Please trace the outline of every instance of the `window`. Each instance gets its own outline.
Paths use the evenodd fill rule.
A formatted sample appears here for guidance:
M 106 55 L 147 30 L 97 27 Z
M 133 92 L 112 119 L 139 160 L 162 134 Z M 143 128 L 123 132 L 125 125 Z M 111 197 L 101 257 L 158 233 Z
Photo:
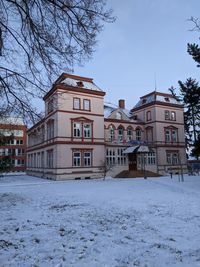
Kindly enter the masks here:
M 91 138 L 91 124 L 83 124 L 84 138 Z
M 165 110 L 165 120 L 169 120 L 176 121 L 176 112 L 172 111 L 170 112 L 169 110 Z
M 81 109 L 80 100 L 79 98 L 74 98 L 73 101 L 73 108 L 76 109 Z
M 168 152 L 170 151 L 166 152 L 166 160 L 168 165 L 178 165 L 179 161 L 179 153 L 177 152 Z
M 54 107 L 53 108 L 54 103 L 52 98 L 48 103 L 47 106 L 47 113 L 49 113 L 53 111 Z
M 91 107 L 90 109 L 90 100 L 86 99 L 84 99 L 83 102 L 83 109 L 86 110 L 90 111 Z
M 176 120 L 176 113 L 172 111 L 171 114 L 171 120 L 174 121 Z
M 145 104 L 147 101 L 147 99 L 143 99 L 142 102 L 142 104 Z
M 17 155 L 23 155 L 24 153 L 24 149 L 17 149 Z
M 170 129 L 165 129 L 165 142 L 178 142 L 178 131 L 177 129 L 173 129 L 169 128 Z
M 109 140 L 110 142 L 114 141 L 115 137 L 115 131 L 113 126 L 111 125 L 109 128 Z
M 123 127 L 119 127 L 118 130 L 118 141 L 121 142 L 123 141 Z
M 49 120 L 47 123 L 47 139 L 50 139 L 54 137 L 54 120 Z
M 82 135 L 81 127 L 81 123 L 73 123 L 73 137 L 81 137 Z
M 165 110 L 165 120 L 170 120 L 170 112 L 167 110 Z
M 127 130 L 127 140 L 129 141 L 133 139 L 132 137 L 133 131 L 132 133 L 132 129 L 130 126 Z
M 165 140 L 166 142 L 170 142 L 171 138 L 170 134 L 171 136 L 170 131 L 171 130 L 166 130 L 165 133 Z
M 166 97 L 164 98 L 166 102 L 170 102 L 170 101 L 169 97 Z
M 123 154 L 124 148 L 118 148 L 117 151 L 117 161 L 118 165 L 125 165 L 126 163 L 126 159 L 127 159 L 125 154 Z
M 90 150 L 86 151 L 88 150 L 74 150 L 72 156 L 73 154 L 73 160 L 72 158 L 73 164 L 73 166 L 78 167 L 88 167 L 92 166 L 92 151 Z
M 53 168 L 53 150 L 47 150 L 47 168 Z
M 147 161 L 149 165 L 155 165 L 156 163 L 156 157 L 154 152 L 150 153 L 148 153 L 147 156 Z
M 136 139 L 137 141 L 141 141 L 141 129 L 136 129 Z
M 122 114 L 120 112 L 116 112 L 116 116 L 115 114 L 116 119 L 117 119 L 121 120 L 122 118 Z
M 24 160 L 18 159 L 17 162 L 17 166 L 23 166 L 24 164 Z
M 84 152 L 84 166 L 91 166 L 91 152 Z
M 143 155 L 139 154 L 138 157 L 138 164 L 142 165 L 143 166 L 145 165 L 143 164 L 148 165 L 155 165 L 156 163 L 156 156 L 154 152 L 151 152 Z
M 146 120 L 149 121 L 151 120 L 151 111 L 147 111 L 146 114 Z
M 106 149 L 106 161 L 108 166 L 111 165 L 115 165 L 115 150 L 111 148 L 107 148 L 109 149 Z
M 83 87 L 84 85 L 82 81 L 78 81 L 77 84 L 78 87 Z
M 177 142 L 177 130 L 172 130 L 171 132 L 171 136 L 172 142 Z
M 73 166 L 81 166 L 81 153 L 79 152 L 73 152 Z
M 84 137 L 86 139 L 92 138 L 92 122 L 90 122 L 90 119 L 88 123 L 87 120 L 78 120 L 76 121 L 78 122 L 74 121 L 72 126 L 73 128 L 73 138 L 82 138 L 83 141 Z
M 41 167 L 44 168 L 44 152 L 42 150 L 41 157 Z

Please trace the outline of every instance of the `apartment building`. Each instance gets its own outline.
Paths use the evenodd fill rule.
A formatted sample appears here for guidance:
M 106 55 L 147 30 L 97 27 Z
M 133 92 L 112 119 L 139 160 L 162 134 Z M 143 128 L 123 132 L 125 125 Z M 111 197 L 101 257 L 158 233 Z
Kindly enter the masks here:
M 4 140 L 1 144 L 0 149 L 0 162 L 5 156 L 9 156 L 11 160 L 11 164 L 9 164 L 10 166 L 7 170 L 7 171 L 16 172 L 21 171 L 19 172 L 24 172 L 26 169 L 26 144 L 27 136 L 26 134 L 27 128 L 24 124 L 21 118 L 13 118 L 7 117 L 9 118 L 4 118 L 0 120 L 0 138 Z
M 45 106 L 45 118 L 28 130 L 27 167 L 27 171 L 29 174 L 51 179 L 55 179 L 59 180 L 66 179 L 93 178 L 102 177 L 104 170 L 110 165 L 109 175 L 114 176 L 124 170 L 140 170 L 145 168 L 156 173 L 164 174 L 181 170 L 186 172 L 186 160 L 183 115 L 183 106 L 178 103 L 171 95 L 157 92 L 153 92 L 140 98 L 139 102 L 134 106 L 132 110 L 127 110 L 125 106 L 125 100 L 121 99 L 117 106 L 104 103 L 105 92 L 96 85 L 91 78 L 82 77 L 65 73 L 63 73 L 55 82 L 49 92 L 44 96 Z

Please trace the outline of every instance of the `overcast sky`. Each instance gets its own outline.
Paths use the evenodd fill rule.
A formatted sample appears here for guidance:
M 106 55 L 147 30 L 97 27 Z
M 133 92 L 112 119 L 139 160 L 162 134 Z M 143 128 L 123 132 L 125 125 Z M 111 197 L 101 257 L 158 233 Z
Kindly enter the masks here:
M 155 75 L 156 77 L 157 91 L 168 92 L 168 88 L 172 86 L 177 87 L 177 80 L 185 81 L 189 77 L 196 78 L 199 82 L 200 70 L 187 52 L 187 43 L 199 42 L 200 33 L 188 31 L 194 26 L 186 20 L 192 17 L 200 17 L 200 0 L 107 0 L 108 6 L 114 10 L 114 14 L 117 18 L 116 22 L 112 24 L 106 24 L 104 30 L 98 37 L 99 41 L 96 51 L 93 55 L 93 59 L 82 67 L 75 66 L 74 71 L 75 74 L 94 78 L 94 82 L 102 89 L 106 91 L 106 95 L 105 100 L 116 104 L 120 98 L 126 99 L 126 107 L 131 108 L 135 105 L 140 96 L 147 94 L 155 89 Z

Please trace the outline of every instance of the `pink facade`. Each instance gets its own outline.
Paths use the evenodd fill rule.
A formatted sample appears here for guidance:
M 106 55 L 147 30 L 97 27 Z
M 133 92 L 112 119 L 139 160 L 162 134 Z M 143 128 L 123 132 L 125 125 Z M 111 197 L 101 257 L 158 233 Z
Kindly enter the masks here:
M 44 97 L 45 105 L 45 118 L 28 130 L 27 170 L 30 174 L 51 179 L 56 179 L 60 180 L 64 179 L 93 178 L 102 177 L 106 167 L 111 166 L 109 174 L 113 176 L 124 170 L 138 170 L 142 169 L 145 163 L 145 168 L 151 171 L 162 174 L 169 172 L 177 172 L 179 169 L 186 171 L 186 161 L 183 118 L 183 107 L 173 99 L 171 95 L 154 92 L 141 98 L 138 104 L 131 111 L 125 110 L 125 101 L 121 99 L 118 108 L 103 103 L 105 93 L 95 85 L 92 79 L 68 74 L 62 74 L 54 84 L 52 88 Z M 145 142 L 145 146 L 149 147 L 149 152 L 145 154 L 131 153 L 127 149 L 135 146 L 136 140 L 139 145 Z

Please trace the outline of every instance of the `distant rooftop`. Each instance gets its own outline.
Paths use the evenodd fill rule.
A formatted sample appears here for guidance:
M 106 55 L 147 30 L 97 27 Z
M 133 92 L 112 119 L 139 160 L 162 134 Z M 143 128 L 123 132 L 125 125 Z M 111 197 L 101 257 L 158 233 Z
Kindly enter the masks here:
M 3 117 L 5 118 L 0 118 L 0 124 L 4 124 L 17 125 L 24 125 L 22 118 L 17 117 L 19 118 L 11 117 Z

